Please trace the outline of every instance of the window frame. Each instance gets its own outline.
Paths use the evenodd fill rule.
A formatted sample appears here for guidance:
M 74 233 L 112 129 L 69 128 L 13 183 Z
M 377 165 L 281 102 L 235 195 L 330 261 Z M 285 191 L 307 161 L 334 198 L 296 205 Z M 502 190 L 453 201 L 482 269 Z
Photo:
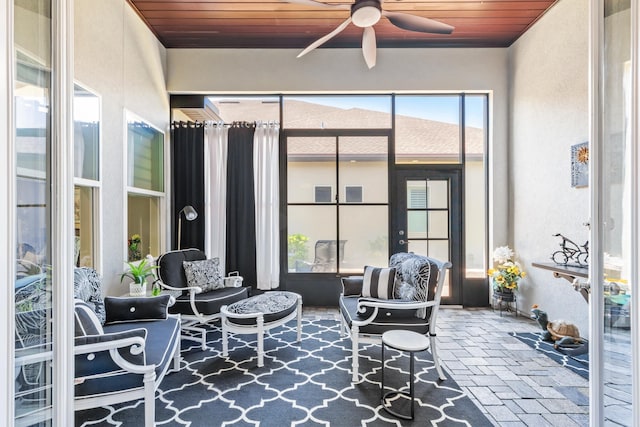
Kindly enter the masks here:
M 362 185 L 345 185 L 344 188 L 345 201 L 343 202 L 346 204 L 359 204 L 364 203 L 364 186 Z M 351 189 L 360 189 L 359 200 L 355 201 L 349 200 L 348 194 L 349 194 L 348 190 Z
M 169 234 L 169 227 L 167 219 L 167 201 L 170 196 L 169 191 L 169 151 L 166 133 L 149 121 L 129 110 L 124 109 L 123 150 L 123 181 L 124 185 L 123 198 L 123 215 L 124 223 L 122 239 L 122 248 L 125 255 L 123 259 L 128 259 L 128 250 L 129 226 L 128 222 L 129 212 L 129 202 L 128 200 L 130 195 L 141 196 L 158 199 L 158 225 L 158 231 L 159 235 L 158 240 L 158 256 L 166 250 L 167 237 Z M 162 136 L 162 143 L 163 163 L 161 166 L 163 174 L 163 180 L 162 182 L 164 191 L 158 191 L 135 187 L 129 185 L 129 148 L 128 127 L 129 121 L 137 121 L 142 122 L 154 129 Z
M 76 187 L 89 188 L 92 193 L 92 227 L 93 239 L 92 243 L 93 267 L 96 271 L 103 272 L 103 260 L 101 248 L 103 239 L 102 217 L 102 191 L 103 143 L 103 135 L 102 96 L 92 89 L 78 81 L 74 81 L 74 91 L 76 86 L 94 95 L 98 100 L 98 146 L 97 150 L 98 160 L 97 165 L 98 169 L 97 174 L 98 179 L 96 180 L 78 177 L 73 176 L 74 193 Z M 75 116 L 73 118 L 75 125 Z
M 314 185 L 314 203 L 323 204 L 329 204 L 333 203 L 334 199 L 334 195 L 333 186 L 331 185 Z M 323 189 L 329 189 L 329 199 L 325 201 L 324 200 L 320 201 L 318 199 L 318 190 L 322 190 Z

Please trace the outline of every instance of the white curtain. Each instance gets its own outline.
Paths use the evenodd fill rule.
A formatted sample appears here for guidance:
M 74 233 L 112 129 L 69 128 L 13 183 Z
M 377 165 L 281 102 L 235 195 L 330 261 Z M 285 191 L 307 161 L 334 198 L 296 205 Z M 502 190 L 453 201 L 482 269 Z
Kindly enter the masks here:
M 257 122 L 254 137 L 255 214 L 256 220 L 256 263 L 257 287 L 264 290 L 273 289 L 279 287 L 279 166 L 279 127 L 277 123 L 269 123 Z
M 227 158 L 228 128 L 221 123 L 208 122 L 205 127 L 205 208 L 206 212 L 205 219 L 205 251 L 209 259 L 219 257 L 221 267 L 225 270 L 226 232 L 226 216 Z

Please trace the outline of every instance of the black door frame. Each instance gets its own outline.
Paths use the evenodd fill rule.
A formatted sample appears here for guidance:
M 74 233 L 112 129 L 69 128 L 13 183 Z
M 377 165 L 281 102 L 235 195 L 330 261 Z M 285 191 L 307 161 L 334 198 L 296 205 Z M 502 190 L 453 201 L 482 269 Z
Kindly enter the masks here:
M 280 275 L 282 287 L 287 290 L 299 293 L 310 306 L 338 306 L 339 295 L 342 291 L 341 277 L 353 275 L 353 273 L 330 272 L 296 273 L 289 273 L 287 263 L 288 205 L 288 192 L 287 185 L 288 181 L 287 160 L 287 139 L 293 137 L 372 137 L 386 137 L 388 142 L 389 163 L 392 159 L 393 135 L 392 129 L 358 128 L 349 129 L 283 129 L 280 135 L 280 165 L 281 169 L 280 178 L 280 242 Z M 390 216 L 391 205 L 392 181 L 388 180 L 388 203 Z M 388 171 L 390 178 L 392 166 L 388 166 Z
M 390 226 L 389 235 L 390 253 L 407 252 L 407 244 L 400 244 L 400 240 L 406 241 L 407 220 L 406 181 L 412 179 L 440 179 L 449 181 L 449 251 L 452 267 L 449 272 L 450 278 L 450 296 L 442 298 L 442 304 L 463 305 L 463 283 L 462 279 L 464 252 L 463 203 L 464 197 L 462 180 L 463 176 L 461 165 L 449 166 L 427 165 L 404 167 L 397 164 L 393 179 L 394 199 L 390 205 Z M 399 235 L 400 230 L 406 231 L 404 236 Z

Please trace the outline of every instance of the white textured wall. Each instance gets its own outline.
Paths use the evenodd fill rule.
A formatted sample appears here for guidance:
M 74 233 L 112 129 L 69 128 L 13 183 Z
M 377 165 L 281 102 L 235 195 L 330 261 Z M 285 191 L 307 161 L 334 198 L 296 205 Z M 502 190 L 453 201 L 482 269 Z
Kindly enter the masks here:
M 167 87 L 171 93 L 273 93 L 352 92 L 453 91 L 491 91 L 492 131 L 489 148 L 491 155 L 489 174 L 490 184 L 490 245 L 506 243 L 508 235 L 507 169 L 508 77 L 507 49 L 378 49 L 377 65 L 369 71 L 363 61 L 360 49 L 318 49 L 302 58 L 296 59 L 298 51 L 290 49 L 273 50 L 243 49 L 167 49 L 168 67 Z
M 167 133 L 164 141 L 168 141 L 169 104 L 167 90 L 165 85 L 166 51 L 127 3 L 123 0 L 84 0 L 75 2 L 75 78 L 78 83 L 97 93 L 102 99 L 102 120 L 101 124 L 102 138 L 101 166 L 102 176 L 102 235 L 101 246 L 103 279 L 107 294 L 120 294 L 128 290 L 118 280 L 127 256 L 125 242 L 126 237 L 124 152 L 126 147 L 125 132 L 125 109 L 148 121 Z
M 529 275 L 521 285 L 519 307 L 527 314 L 532 304 L 537 304 L 547 311 L 551 320 L 564 319 L 577 324 L 583 336 L 588 336 L 588 306 L 580 294 L 575 292 L 568 281 L 554 278 L 551 272 L 530 267 L 536 261 L 550 262 L 550 254 L 558 248 L 558 239 L 552 234 L 561 233 L 581 244 L 588 240 L 589 231 L 583 224 L 589 217 L 589 188 L 571 188 L 570 147 L 588 139 L 588 0 L 561 0 L 509 49 L 511 82 L 510 87 L 509 177 L 510 183 L 511 237 L 510 241 Z

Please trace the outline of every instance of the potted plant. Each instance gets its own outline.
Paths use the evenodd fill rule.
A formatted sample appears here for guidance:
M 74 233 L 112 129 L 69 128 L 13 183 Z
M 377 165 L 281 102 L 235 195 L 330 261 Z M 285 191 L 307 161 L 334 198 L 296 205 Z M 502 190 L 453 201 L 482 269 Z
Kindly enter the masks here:
M 514 300 L 513 292 L 518 289 L 518 283 L 520 279 L 525 277 L 526 273 L 522 269 L 520 264 L 514 260 L 514 251 L 507 246 L 495 248 L 493 255 L 493 260 L 497 265 L 487 271 L 488 275 L 492 280 L 493 290 L 500 296 L 501 300 L 506 302 Z
M 122 273 L 120 281 L 123 282 L 126 276 L 134 281 L 130 285 L 130 294 L 133 296 L 140 296 L 146 294 L 146 279 L 150 276 L 154 276 L 153 271 L 159 267 L 148 263 L 147 259 L 142 259 L 141 261 L 127 262 L 128 270 Z

